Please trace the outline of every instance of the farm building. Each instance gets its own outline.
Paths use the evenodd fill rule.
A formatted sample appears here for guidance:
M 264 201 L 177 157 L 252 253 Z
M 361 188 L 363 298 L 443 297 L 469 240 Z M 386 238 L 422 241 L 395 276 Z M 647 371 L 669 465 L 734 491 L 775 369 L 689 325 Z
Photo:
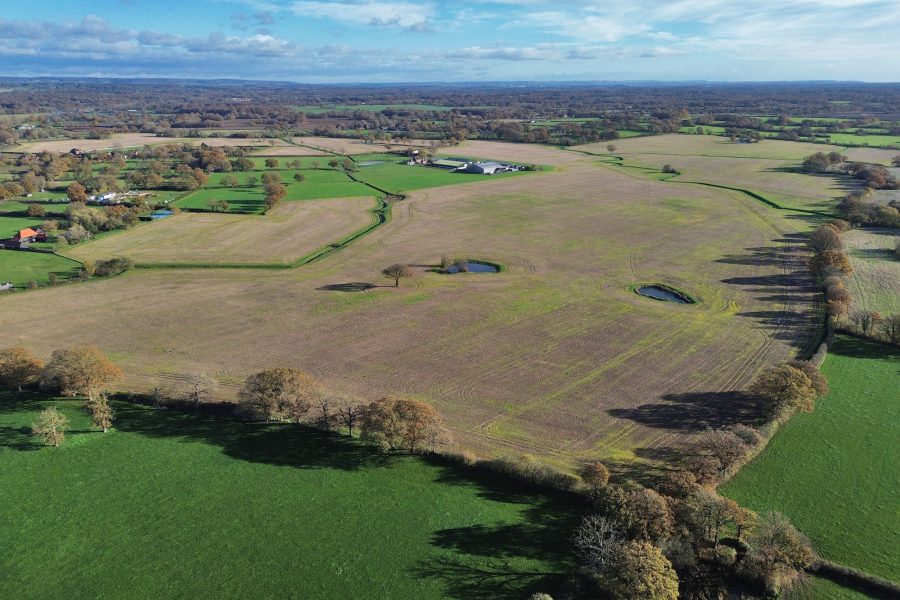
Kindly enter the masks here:
M 20 249 L 27 248 L 30 243 L 46 241 L 47 237 L 46 233 L 41 229 L 26 228 L 21 230 L 14 236 L 2 242 L 4 248 L 11 249 Z
M 495 162 L 473 162 L 467 164 L 463 169 L 466 173 L 471 173 L 488 175 L 492 175 L 498 172 L 504 171 L 507 169 L 502 165 Z
M 457 159 L 451 159 L 440 159 L 432 162 L 431 164 L 436 167 L 454 170 L 457 169 L 463 169 L 467 166 L 468 162 L 463 160 Z

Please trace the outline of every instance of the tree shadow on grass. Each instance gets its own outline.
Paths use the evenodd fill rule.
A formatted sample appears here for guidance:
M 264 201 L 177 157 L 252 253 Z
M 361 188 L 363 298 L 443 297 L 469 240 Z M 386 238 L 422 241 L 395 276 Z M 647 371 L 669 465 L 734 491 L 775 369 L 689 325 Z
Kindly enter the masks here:
M 763 409 L 757 399 L 748 394 L 736 391 L 727 392 L 694 392 L 662 395 L 662 402 L 644 404 L 633 408 L 617 408 L 607 411 L 611 416 L 634 421 L 648 427 L 671 430 L 682 433 L 694 433 L 703 431 L 709 428 L 716 429 L 741 424 L 753 424 L 761 422 L 765 416 Z
M 21 451 L 30 451 L 37 450 L 43 447 L 43 444 L 36 442 L 29 427 L 22 427 L 0 426 L 0 448 L 8 448 Z
M 438 579 L 448 597 L 464 599 L 473 598 L 525 598 L 537 591 L 554 592 L 573 569 L 574 563 L 569 539 L 587 505 L 583 497 L 556 491 L 541 491 L 534 486 L 502 476 L 489 469 L 456 464 L 438 456 L 428 456 L 423 459 L 442 468 L 436 482 L 445 485 L 476 486 L 478 496 L 492 501 L 522 505 L 522 519 L 514 523 L 476 525 L 443 529 L 432 533 L 431 544 L 452 553 L 446 558 L 434 558 L 421 562 L 414 571 L 415 576 Z
M 332 284 L 326 285 L 316 288 L 319 291 L 337 291 L 350 293 L 366 291 L 376 287 L 383 287 L 367 282 L 350 282 L 348 283 Z
M 309 469 L 324 468 L 347 470 L 389 466 L 397 457 L 385 454 L 343 436 L 300 424 L 274 424 L 252 423 L 234 418 L 193 413 L 185 413 L 168 410 L 151 410 L 146 408 L 120 404 L 116 408 L 116 428 L 121 431 L 157 438 L 180 438 L 186 441 L 198 441 L 219 446 L 224 454 L 237 459 L 250 462 Z
M 492 561 L 491 565 L 477 564 L 470 564 L 457 560 L 435 558 L 422 562 L 414 573 L 417 577 L 438 579 L 445 582 L 444 591 L 446 597 L 463 600 L 524 599 L 537 592 L 554 592 L 562 586 L 566 578 L 565 574 L 523 570 L 507 564 L 503 561 Z
M 892 347 L 885 343 L 879 343 L 844 334 L 840 336 L 836 340 L 829 348 L 828 353 L 832 354 L 865 359 L 885 359 L 900 360 L 900 348 Z M 900 362 L 897 363 L 898 371 L 900 373 Z

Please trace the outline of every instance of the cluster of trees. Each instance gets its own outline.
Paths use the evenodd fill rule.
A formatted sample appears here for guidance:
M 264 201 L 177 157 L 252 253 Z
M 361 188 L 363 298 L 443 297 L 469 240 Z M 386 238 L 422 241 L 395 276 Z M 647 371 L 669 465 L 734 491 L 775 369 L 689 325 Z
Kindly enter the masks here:
M 657 491 L 633 484 L 607 485 L 607 470 L 598 462 L 582 467 L 581 476 L 590 498 L 592 510 L 582 521 L 575 533 L 573 543 L 585 572 L 601 590 L 625 600 L 673 600 L 680 597 L 719 598 L 726 595 L 725 581 L 728 572 L 775 593 L 786 587 L 816 559 L 808 541 L 782 516 L 776 513 L 758 515 L 717 494 L 711 485 L 700 483 L 690 471 L 672 471 L 663 481 Z
M 862 180 L 868 188 L 875 189 L 886 189 L 891 190 L 900 189 L 900 181 L 889 172 L 884 166 L 872 164 L 856 162 L 852 162 L 845 167 L 844 171 L 857 179 Z
M 825 153 L 819 152 L 803 158 L 802 166 L 803 170 L 809 173 L 826 173 L 833 167 L 847 162 L 847 157 L 838 152 L 833 152 Z
M 53 352 L 50 361 L 45 364 L 25 348 L 13 347 L 0 350 L 0 382 L 4 387 L 21 391 L 22 387 L 38 385 L 44 390 L 71 397 L 80 396 L 85 398 L 84 408 L 90 414 L 93 425 L 105 432 L 112 426 L 114 415 L 109 403 L 107 392 L 111 385 L 122 376 L 123 372 L 94 346 L 62 348 Z M 32 428 L 34 434 L 42 438 L 47 445 L 59 446 L 64 440 L 68 419 L 53 407 L 42 412 Z
M 239 394 L 240 405 L 246 415 L 257 420 L 302 422 L 310 411 L 314 411 L 315 421 L 329 431 L 336 425 L 345 426 L 352 437 L 355 426 L 359 430 L 361 438 L 377 445 L 385 451 L 401 451 L 411 453 L 419 453 L 449 444 L 449 435 L 443 425 L 442 417 L 434 407 L 417 399 L 388 396 L 363 405 L 333 392 L 310 375 L 299 370 L 287 368 L 276 368 L 260 371 L 248 376 Z
M 810 234 L 808 243 L 814 255 L 809 264 L 813 273 L 819 277 L 825 294 L 827 314 L 835 325 L 848 326 L 847 321 L 855 327 L 857 333 L 896 345 L 900 344 L 900 314 L 884 316 L 877 312 L 853 306 L 853 299 L 844 282 L 844 277 L 852 272 L 850 261 L 844 250 L 842 235 L 850 226 L 847 221 L 837 220 L 819 227 Z
M 886 205 L 878 203 L 872 200 L 873 192 L 869 187 L 862 191 L 851 192 L 839 202 L 838 209 L 843 219 L 855 225 L 862 226 L 874 226 L 900 228 L 900 200 L 890 200 Z
M 286 195 L 287 189 L 282 182 L 279 174 L 275 172 L 268 172 L 262 175 L 262 183 L 264 187 L 266 209 L 271 211 Z

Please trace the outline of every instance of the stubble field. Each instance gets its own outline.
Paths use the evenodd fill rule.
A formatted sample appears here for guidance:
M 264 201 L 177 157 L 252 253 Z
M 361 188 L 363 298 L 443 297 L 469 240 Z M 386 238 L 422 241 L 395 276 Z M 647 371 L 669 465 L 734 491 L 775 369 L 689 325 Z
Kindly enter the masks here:
M 754 418 L 753 409 L 734 394 L 760 368 L 807 348 L 815 331 L 816 289 L 808 284 L 796 231 L 810 226 L 804 217 L 774 210 L 739 193 L 649 180 L 599 164 L 595 158 L 545 147 L 472 142 L 452 153 L 554 165 L 554 172 L 416 192 L 393 207 L 393 221 L 324 260 L 290 271 L 211 270 L 134 272 L 111 280 L 5 298 L 0 325 L 12 343 L 30 346 L 44 356 L 63 344 L 96 343 L 126 368 L 128 388 L 143 389 L 161 381 L 176 388 L 188 373 L 205 372 L 222 382 L 217 395 L 231 398 L 247 373 L 270 366 L 294 366 L 311 372 L 336 389 L 368 400 L 388 393 L 416 395 L 437 405 L 460 443 L 483 454 L 532 453 L 566 466 L 585 458 L 603 458 L 623 470 L 670 460 L 684 442 L 705 429 Z M 504 273 L 447 276 L 428 272 L 443 254 L 496 261 L 509 267 Z M 636 296 L 629 285 L 660 281 L 686 290 L 702 300 L 698 305 L 674 305 Z M 413 264 L 417 276 L 396 289 L 379 275 L 382 268 L 397 261 Z
M 121 256 L 128 257 L 139 263 L 247 264 L 252 263 L 288 264 L 371 223 L 373 218 L 369 211 L 375 204 L 372 198 L 349 198 L 302 202 L 284 202 L 264 216 L 254 215 L 229 215 L 217 213 L 184 213 L 69 249 L 66 254 L 79 261 L 104 259 Z

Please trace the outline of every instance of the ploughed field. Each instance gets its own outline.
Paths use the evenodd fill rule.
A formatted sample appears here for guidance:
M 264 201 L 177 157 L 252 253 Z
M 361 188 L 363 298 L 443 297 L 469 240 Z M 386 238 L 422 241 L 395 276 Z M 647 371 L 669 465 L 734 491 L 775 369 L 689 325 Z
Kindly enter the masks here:
M 419 190 L 393 205 L 392 220 L 346 248 L 296 270 L 208 270 L 140 271 L 106 281 L 3 298 L 0 325 L 10 343 L 26 345 L 45 355 L 65 344 L 96 344 L 126 368 L 128 388 L 146 389 L 160 381 L 176 389 L 189 373 L 206 373 L 220 380 L 219 397 L 234 398 L 238 385 L 252 370 L 288 365 L 307 370 L 337 390 L 371 400 L 385 394 L 412 394 L 438 406 L 461 445 L 485 454 L 530 453 L 567 466 L 580 459 L 601 458 L 633 473 L 671 459 L 690 437 L 708 428 L 753 420 L 756 410 L 734 394 L 762 367 L 792 356 L 809 345 L 815 335 L 817 291 L 808 279 L 797 231 L 810 227 L 809 216 L 776 210 L 739 192 L 659 181 L 578 153 L 536 146 L 474 142 L 450 150 L 451 154 L 556 166 L 555 170 L 518 177 L 481 179 L 481 183 Z M 502 263 L 504 272 L 443 275 L 430 271 L 443 255 Z M 700 302 L 681 306 L 636 295 L 630 287 L 658 283 L 686 291 Z M 412 264 L 416 275 L 396 289 L 379 271 L 396 261 Z

